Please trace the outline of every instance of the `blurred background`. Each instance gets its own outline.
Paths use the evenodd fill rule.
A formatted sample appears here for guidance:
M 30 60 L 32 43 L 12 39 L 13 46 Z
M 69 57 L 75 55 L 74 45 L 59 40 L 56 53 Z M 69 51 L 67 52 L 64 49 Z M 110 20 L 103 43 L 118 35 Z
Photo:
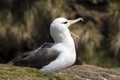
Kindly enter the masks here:
M 49 33 L 50 24 L 52 20 L 58 17 L 64 17 L 68 19 L 75 19 L 79 17 L 83 17 L 84 18 L 84 22 L 82 23 L 78 23 L 74 25 L 69 29 L 73 32 L 80 36 L 79 40 L 73 37 L 75 41 L 77 53 L 77 59 L 76 64 L 90 64 L 105 67 L 120 67 L 120 0 L 0 0 L 0 63 L 6 63 L 15 57 L 27 51 L 29 51 L 35 49 L 45 42 L 53 42 L 53 41 Z

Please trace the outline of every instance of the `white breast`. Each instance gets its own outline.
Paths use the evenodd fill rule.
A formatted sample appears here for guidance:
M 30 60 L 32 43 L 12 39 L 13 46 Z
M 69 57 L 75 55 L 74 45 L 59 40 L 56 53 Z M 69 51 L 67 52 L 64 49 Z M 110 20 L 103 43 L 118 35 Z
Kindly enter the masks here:
M 56 60 L 45 66 L 40 70 L 46 72 L 51 72 L 65 68 L 70 66 L 73 65 L 76 59 L 76 55 L 75 51 L 70 49 L 66 47 L 61 45 L 62 44 L 59 44 L 53 47 L 53 48 L 59 51 L 60 49 L 61 52 L 58 57 Z M 63 51 L 61 51 L 61 50 L 62 50 Z M 73 51 L 74 51 L 74 52 L 73 53 Z

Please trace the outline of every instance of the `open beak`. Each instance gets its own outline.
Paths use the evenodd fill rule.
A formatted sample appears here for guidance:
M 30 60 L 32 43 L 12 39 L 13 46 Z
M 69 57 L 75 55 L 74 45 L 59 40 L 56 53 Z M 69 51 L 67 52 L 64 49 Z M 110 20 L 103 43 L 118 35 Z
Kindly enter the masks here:
M 72 20 L 68 20 L 68 21 L 70 24 L 71 25 L 76 23 L 80 21 L 82 21 L 83 23 L 84 19 L 82 18 L 77 18 L 79 19 Z M 72 32 L 71 31 L 71 35 L 75 36 L 77 39 L 80 39 L 80 37 L 74 33 Z

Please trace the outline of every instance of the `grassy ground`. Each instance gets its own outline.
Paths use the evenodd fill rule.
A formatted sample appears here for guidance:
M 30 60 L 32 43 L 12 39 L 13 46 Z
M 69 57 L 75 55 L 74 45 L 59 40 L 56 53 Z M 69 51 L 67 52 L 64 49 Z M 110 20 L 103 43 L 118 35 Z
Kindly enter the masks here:
M 77 78 L 73 76 L 69 75 L 61 75 L 50 73 L 43 73 L 41 72 L 37 69 L 30 68 L 24 67 L 21 68 L 21 67 L 10 66 L 6 65 L 0 64 L 0 80 L 78 80 L 81 78 Z M 81 80 L 83 80 L 82 78 Z
M 66 69 L 56 72 L 52 73 L 45 73 L 41 72 L 37 69 L 25 67 L 21 67 L 11 66 L 0 64 L 0 80 L 120 80 L 120 68 L 111 69 L 105 68 L 89 65 L 75 65 Z
M 80 38 L 79 40 L 75 40 L 77 52 L 77 64 L 90 64 L 99 66 L 110 67 L 116 67 L 120 66 L 120 0 L 0 0 L 0 63 L 6 63 L 13 59 L 15 57 L 25 52 L 33 50 L 37 48 L 42 44 L 45 42 L 51 42 L 53 41 L 49 33 L 50 24 L 52 20 L 58 17 L 64 17 L 68 19 L 74 19 L 79 17 L 83 17 L 84 18 L 84 22 L 82 23 L 78 23 L 74 25 L 69 29 L 73 32 L 77 34 Z

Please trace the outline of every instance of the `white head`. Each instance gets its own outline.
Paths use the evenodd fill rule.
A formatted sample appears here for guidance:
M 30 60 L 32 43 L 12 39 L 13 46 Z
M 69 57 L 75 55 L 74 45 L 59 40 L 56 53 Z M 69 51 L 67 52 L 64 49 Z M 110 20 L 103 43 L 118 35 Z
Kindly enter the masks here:
M 73 20 L 68 20 L 64 18 L 56 18 L 51 24 L 50 29 L 50 33 L 55 42 L 59 42 L 69 39 L 67 38 L 71 38 L 71 36 L 68 28 L 70 25 L 75 23 L 79 21 L 84 21 L 82 20 L 84 19 L 80 18 Z

